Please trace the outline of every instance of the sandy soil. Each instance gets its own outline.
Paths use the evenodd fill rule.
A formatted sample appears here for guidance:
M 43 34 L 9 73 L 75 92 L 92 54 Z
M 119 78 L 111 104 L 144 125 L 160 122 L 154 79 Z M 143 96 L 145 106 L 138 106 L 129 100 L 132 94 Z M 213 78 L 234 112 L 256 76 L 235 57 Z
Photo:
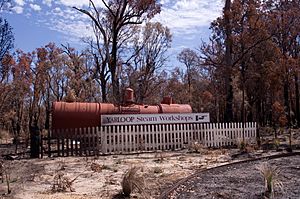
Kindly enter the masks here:
M 124 173 L 129 169 L 134 166 L 140 167 L 139 174 L 144 177 L 146 184 L 146 193 L 153 198 L 157 197 L 160 193 L 162 189 L 167 187 L 179 179 L 188 176 L 198 169 L 210 167 L 231 161 L 231 157 L 228 150 L 213 150 L 209 151 L 204 155 L 189 153 L 185 151 L 175 152 L 167 152 L 151 153 L 136 155 L 118 155 L 94 157 L 85 158 L 81 157 L 48 158 L 42 159 L 28 159 L 9 161 L 4 162 L 9 169 L 11 182 L 10 184 L 12 193 L 6 197 L 19 199 L 40 198 L 46 199 L 63 198 L 111 198 L 121 191 L 121 183 Z M 54 179 L 58 172 L 62 173 L 71 180 L 78 177 L 72 184 L 74 192 L 68 191 L 62 193 L 50 191 L 55 181 Z M 6 193 L 6 183 L 0 184 L 0 194 Z

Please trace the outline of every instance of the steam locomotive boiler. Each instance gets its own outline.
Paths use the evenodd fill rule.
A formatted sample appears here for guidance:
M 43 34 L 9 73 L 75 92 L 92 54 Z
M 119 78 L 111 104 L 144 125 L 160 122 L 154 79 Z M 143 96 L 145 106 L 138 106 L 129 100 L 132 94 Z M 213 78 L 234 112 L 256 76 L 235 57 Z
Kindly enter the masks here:
M 176 113 L 191 113 L 192 109 L 190 105 L 186 104 L 174 104 L 171 97 L 164 97 L 162 102 L 157 105 L 146 105 L 138 104 L 134 103 L 134 93 L 132 89 L 128 88 L 125 91 L 124 101 L 124 105 L 118 105 L 110 103 L 93 103 L 71 102 L 72 103 L 64 102 L 53 102 L 52 119 L 52 129 L 68 129 L 90 127 L 96 127 L 101 125 L 101 115 L 114 114 L 153 114 Z
M 110 103 L 95 103 L 73 102 L 54 102 L 52 109 L 52 129 L 70 129 L 75 128 L 94 127 L 101 126 L 101 115 L 118 114 L 153 114 L 176 113 L 191 113 L 192 109 L 190 105 L 186 104 L 175 104 L 171 97 L 164 97 L 161 103 L 157 105 L 146 105 L 138 104 L 134 103 L 134 93 L 132 89 L 128 88 L 125 91 L 124 101 L 124 105 L 118 105 Z

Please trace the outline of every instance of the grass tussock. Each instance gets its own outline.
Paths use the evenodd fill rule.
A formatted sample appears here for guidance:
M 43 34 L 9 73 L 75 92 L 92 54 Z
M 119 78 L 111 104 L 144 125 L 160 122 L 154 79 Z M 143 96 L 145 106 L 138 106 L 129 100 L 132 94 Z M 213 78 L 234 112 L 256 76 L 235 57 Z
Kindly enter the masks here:
M 69 191 L 73 192 L 76 190 L 73 188 L 73 184 L 75 180 L 79 177 L 79 175 L 73 179 L 71 179 L 65 175 L 62 171 L 58 171 L 56 175 L 54 177 L 52 188 L 52 192 L 65 192 L 69 190 Z
M 188 152 L 195 153 L 204 153 L 205 151 L 205 147 L 202 143 L 196 142 L 192 142 L 190 145 L 188 150 L 190 151 Z
M 240 139 L 239 137 L 236 141 L 237 146 L 241 152 L 246 152 L 246 148 L 248 145 L 247 141 L 244 139 Z
M 256 146 L 250 143 L 249 140 L 241 138 L 239 138 L 236 140 L 236 144 L 241 153 L 251 153 L 255 151 L 255 148 Z
M 95 163 L 93 162 L 90 167 L 91 167 L 91 170 L 95 172 L 100 172 L 104 169 L 104 165 L 99 165 L 101 164 Z
M 262 176 L 264 180 L 265 186 L 265 190 L 264 195 L 268 198 L 274 198 L 274 191 L 277 190 L 281 190 L 283 189 L 283 185 L 281 180 L 280 179 L 280 172 L 281 172 L 279 168 L 275 166 L 273 166 L 266 162 L 265 162 L 260 165 L 257 168 Z
M 59 164 L 58 168 L 55 172 L 54 178 L 53 179 L 53 183 L 51 189 L 52 192 L 65 192 L 69 190 L 70 192 L 74 192 L 76 190 L 73 188 L 73 184 L 75 181 L 81 174 L 77 175 L 75 178 L 71 179 L 67 176 L 66 177 L 65 173 L 67 169 L 66 168 L 66 163 L 63 161 L 62 160 Z
M 122 189 L 122 194 L 126 197 L 128 197 L 136 190 L 143 195 L 144 198 L 147 198 L 145 191 L 145 183 L 144 178 L 140 175 L 138 173 L 139 167 L 132 167 L 126 172 L 121 183 Z

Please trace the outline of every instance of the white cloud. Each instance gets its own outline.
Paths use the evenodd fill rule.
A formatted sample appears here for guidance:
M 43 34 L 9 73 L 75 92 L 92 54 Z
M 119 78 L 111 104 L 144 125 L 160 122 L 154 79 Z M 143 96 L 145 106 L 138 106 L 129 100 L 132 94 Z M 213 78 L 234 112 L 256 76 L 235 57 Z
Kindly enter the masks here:
M 62 11 L 60 7 L 56 7 L 53 11 L 57 12 L 61 12 Z
M 41 9 L 41 7 L 39 5 L 35 4 L 30 4 L 29 6 L 35 11 L 40 11 Z
M 90 5 L 89 0 L 59 0 L 59 3 L 62 5 L 70 7 L 74 6 L 77 7 L 86 7 Z M 98 7 L 104 7 L 104 5 L 101 0 L 95 0 L 97 1 L 93 1 L 97 8 Z
M 43 0 L 42 3 L 50 7 L 51 7 L 52 3 L 52 0 Z
M 11 9 L 18 14 L 24 13 L 23 12 L 23 7 L 19 6 L 16 6 Z
M 74 9 L 70 7 L 65 7 L 57 6 L 55 7 L 54 8 L 50 10 L 45 12 L 46 17 L 44 18 L 48 20 L 39 20 L 39 23 L 41 23 L 53 30 L 64 34 L 66 42 L 72 43 L 76 42 L 78 43 L 82 37 L 88 37 L 92 36 L 93 33 L 90 26 L 91 22 L 88 18 L 88 17 Z
M 212 0 L 176 0 L 178 1 L 163 0 L 164 5 L 166 2 L 169 6 L 163 6 L 161 13 L 153 19 L 162 23 L 170 28 L 174 34 L 193 34 L 200 27 L 207 26 L 215 19 L 220 16 L 223 5 L 222 4 L 222 0 L 210 1 Z
M 92 35 L 92 31 L 90 26 L 88 25 L 90 24 L 83 21 L 78 21 L 75 23 L 67 23 L 63 20 L 59 20 L 57 21 L 56 21 L 55 25 L 51 27 L 50 25 L 50 29 L 69 35 L 69 37 L 78 38 L 87 37 L 91 37 Z
M 170 0 L 161 0 L 160 3 L 161 4 L 163 5 L 166 4 L 170 3 Z
M 19 6 L 24 6 L 25 4 L 24 0 L 15 0 L 15 3 Z
M 58 7 L 54 8 L 51 12 L 47 13 L 47 14 L 51 15 L 52 13 L 52 15 L 58 13 L 63 13 L 63 12 L 60 7 Z
M 79 7 L 88 6 L 89 4 L 89 0 L 60 0 L 60 3 L 66 6 L 75 6 Z

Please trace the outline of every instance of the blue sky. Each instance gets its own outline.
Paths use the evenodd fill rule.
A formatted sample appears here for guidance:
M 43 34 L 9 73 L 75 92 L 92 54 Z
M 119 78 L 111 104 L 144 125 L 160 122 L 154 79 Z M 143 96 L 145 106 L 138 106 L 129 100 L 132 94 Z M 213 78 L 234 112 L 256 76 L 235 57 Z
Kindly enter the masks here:
M 85 45 L 80 38 L 91 35 L 90 23 L 87 17 L 72 8 L 72 6 L 83 7 L 88 5 L 88 0 L 12 0 L 14 5 L 10 13 L 4 13 L 14 30 L 15 38 L 15 49 L 19 48 L 27 52 L 32 51 L 51 42 L 55 42 L 57 45 L 69 43 L 74 48 L 83 49 Z M 172 47 L 169 51 L 170 56 L 170 60 L 169 64 L 173 65 L 176 64 L 176 55 L 184 48 L 197 48 L 202 40 L 207 40 L 209 33 L 209 26 L 210 22 L 220 16 L 223 5 L 223 0 L 160 0 L 162 7 L 161 13 L 152 20 L 159 21 L 170 28 L 173 35 Z M 100 7 L 101 5 L 101 0 L 94 0 Z

